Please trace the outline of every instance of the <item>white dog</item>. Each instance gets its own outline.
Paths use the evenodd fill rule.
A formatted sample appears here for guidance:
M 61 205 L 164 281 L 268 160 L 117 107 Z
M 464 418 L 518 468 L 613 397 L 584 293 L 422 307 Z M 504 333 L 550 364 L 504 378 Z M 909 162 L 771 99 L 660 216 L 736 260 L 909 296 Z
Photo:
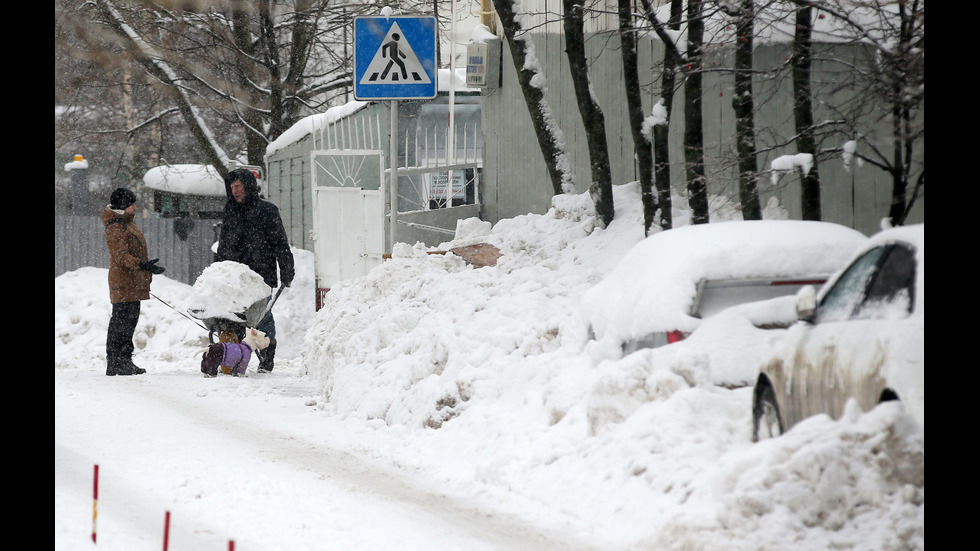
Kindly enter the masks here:
M 271 341 L 263 332 L 253 328 L 246 328 L 244 339 L 240 343 L 222 342 L 211 344 L 202 356 L 201 371 L 208 377 L 216 377 L 219 366 L 230 368 L 233 376 L 244 376 L 253 350 L 262 350 L 268 347 Z

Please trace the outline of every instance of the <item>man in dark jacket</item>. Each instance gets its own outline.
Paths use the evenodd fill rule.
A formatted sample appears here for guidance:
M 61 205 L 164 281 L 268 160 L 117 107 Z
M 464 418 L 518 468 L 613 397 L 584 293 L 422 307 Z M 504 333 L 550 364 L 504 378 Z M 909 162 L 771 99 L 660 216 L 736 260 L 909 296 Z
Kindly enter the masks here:
M 237 169 L 228 173 L 225 179 L 227 201 L 224 209 L 215 261 L 234 261 L 244 264 L 263 278 L 264 282 L 272 288 L 277 288 L 280 276 L 283 286 L 290 286 L 295 274 L 293 257 L 278 208 L 260 197 L 257 181 L 253 173 L 246 169 Z M 271 343 L 261 354 L 258 372 L 267 373 L 273 370 L 276 345 L 275 321 L 271 311 L 256 328 L 270 337 Z

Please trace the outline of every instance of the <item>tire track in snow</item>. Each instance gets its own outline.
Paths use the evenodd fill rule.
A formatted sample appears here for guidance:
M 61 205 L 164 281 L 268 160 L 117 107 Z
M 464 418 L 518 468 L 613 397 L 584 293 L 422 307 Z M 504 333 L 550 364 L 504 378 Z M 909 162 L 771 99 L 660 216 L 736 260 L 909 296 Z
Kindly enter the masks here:
M 216 433 L 216 438 L 229 439 L 253 450 L 247 454 L 262 463 L 261 469 L 286 466 L 311 473 L 328 488 L 325 492 L 334 491 L 338 486 L 343 491 L 396 509 L 428 526 L 434 525 L 467 541 L 479 543 L 478 549 L 571 551 L 600 549 L 595 543 L 577 540 L 573 535 L 574 531 L 537 526 L 513 511 L 504 511 L 489 501 L 499 501 L 485 496 L 481 505 L 469 498 L 452 495 L 439 490 L 438 483 L 423 474 L 413 473 L 301 435 L 303 423 L 333 423 L 329 418 L 310 418 L 308 408 L 298 396 L 303 385 L 287 379 L 275 382 L 288 387 L 288 398 L 283 398 L 281 389 L 275 389 L 273 395 L 210 396 L 234 390 L 228 384 L 200 397 L 200 383 L 225 382 L 221 377 L 216 381 L 202 381 L 195 376 L 186 382 L 182 376 L 170 384 L 157 384 L 151 379 L 145 379 L 146 384 L 132 387 L 133 391 L 157 401 L 169 410 L 186 418 L 190 423 Z M 271 426 L 262 421 L 261 408 L 296 408 L 298 422 L 287 427 Z M 218 400 L 245 402 L 250 412 L 248 420 L 241 419 L 238 413 L 242 408 L 214 407 Z M 232 384 L 241 383 L 267 388 L 273 381 L 261 381 L 256 377 L 242 381 L 229 379 Z M 511 505 L 524 498 L 509 496 L 505 500 Z M 576 521 L 570 518 L 564 523 L 569 525 Z M 281 411 L 274 418 L 281 419 Z

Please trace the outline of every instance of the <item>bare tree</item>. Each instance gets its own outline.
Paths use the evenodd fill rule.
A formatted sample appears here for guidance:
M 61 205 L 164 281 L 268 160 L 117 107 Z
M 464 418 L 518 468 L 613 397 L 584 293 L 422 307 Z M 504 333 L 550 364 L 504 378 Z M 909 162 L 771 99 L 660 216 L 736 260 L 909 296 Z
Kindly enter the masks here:
M 653 128 L 654 168 L 654 176 L 661 216 L 661 229 L 668 229 L 672 228 L 672 210 L 670 160 L 669 155 L 669 128 L 672 112 L 674 95 L 676 88 L 676 80 L 684 54 L 678 49 L 675 38 L 683 16 L 683 0 L 671 0 L 669 18 L 666 25 L 658 19 L 649 0 L 641 0 L 646 18 L 651 24 L 664 45 L 664 56 L 661 70 L 660 101 L 664 114 L 663 121 L 655 124 Z
M 566 52 L 579 111 L 582 117 L 590 157 L 591 181 L 589 192 L 595 204 L 596 212 L 603 228 L 614 219 L 614 204 L 612 192 L 611 172 L 603 111 L 592 93 L 585 50 L 584 24 L 583 19 L 584 13 L 583 0 L 563 0 L 564 14 L 563 19 L 566 43 Z
M 654 126 L 655 178 L 657 183 L 659 200 L 661 207 L 661 224 L 664 229 L 670 229 L 672 225 L 672 212 L 671 181 L 669 151 L 669 126 L 672 114 L 674 94 L 676 89 L 676 77 L 681 61 L 681 54 L 674 43 L 670 41 L 665 49 L 661 81 L 661 96 L 666 116 L 666 123 Z M 674 31 L 679 30 L 683 11 L 683 0 L 671 0 L 668 27 Z M 647 13 L 653 15 L 646 0 L 643 0 Z
M 86 89 L 110 89 L 132 87 L 131 102 L 136 112 L 125 122 L 99 117 L 94 124 L 129 139 L 144 134 L 161 134 L 170 153 L 159 162 L 200 162 L 224 171 L 232 159 L 261 165 L 267 145 L 299 119 L 343 99 L 352 84 L 348 54 L 342 38 L 349 20 L 372 6 L 359 6 L 330 9 L 327 0 L 256 1 L 138 0 L 56 0 L 56 19 L 61 9 L 63 26 L 76 36 L 74 50 L 98 69 L 81 84 Z M 149 151 L 145 143 L 130 150 L 134 158 Z M 128 67 L 141 67 L 122 81 Z M 156 103 L 148 102 L 148 91 L 156 95 Z M 56 73 L 56 90 L 60 89 L 61 76 Z M 110 111 L 120 104 L 113 100 Z
M 82 154 L 89 162 L 90 190 L 101 202 L 113 187 L 124 186 L 136 188 L 146 169 L 160 156 L 165 144 L 164 136 L 187 135 L 174 128 L 177 111 L 166 104 L 158 86 L 133 64 L 116 44 L 86 26 L 87 19 L 80 14 L 80 0 L 57 0 L 55 6 L 55 155 L 69 160 L 76 154 Z
M 621 38 L 625 93 L 627 101 L 628 115 L 637 163 L 644 216 L 644 235 L 648 235 L 655 222 L 655 216 L 658 209 L 658 199 L 655 187 L 653 145 L 644 130 L 644 118 L 638 70 L 637 31 L 633 23 L 632 0 L 618 0 L 619 33 Z
M 739 196 L 742 214 L 745 220 L 762 220 L 762 215 L 758 187 L 758 165 L 756 157 L 756 147 L 754 118 L 755 114 L 753 86 L 753 54 L 755 15 L 755 0 L 739 0 L 730 2 L 718 2 L 721 9 L 733 20 L 735 29 L 734 76 L 734 86 L 732 104 L 735 114 L 736 134 L 735 138 L 738 163 L 739 185 Z
M 797 152 L 812 155 L 813 164 L 809 171 L 801 175 L 801 207 L 803 220 L 822 220 L 819 171 L 818 167 L 819 159 L 815 135 L 811 81 L 813 17 L 812 3 L 807 0 L 795 0 L 795 28 L 792 58 L 793 104 L 794 121 L 797 133 L 796 142 Z
M 818 166 L 821 160 L 844 156 L 851 159 L 845 166 L 866 162 L 888 173 L 892 180 L 892 195 L 888 215 L 890 224 L 902 225 L 924 187 L 924 163 L 918 142 L 924 135 L 921 113 L 924 88 L 924 4 L 923 0 L 825 1 L 790 0 L 796 16 L 792 58 L 795 135 L 793 139 L 799 152 L 813 155 L 812 169 L 801 174 L 802 215 L 804 219 L 821 220 L 821 193 Z M 824 60 L 846 68 L 832 83 L 833 92 L 850 89 L 846 100 L 829 101 L 820 91 L 814 89 L 810 72 L 814 54 L 814 34 L 827 31 L 828 26 L 836 44 L 849 44 L 867 56 L 841 59 L 830 53 Z M 813 112 L 815 103 L 832 112 L 834 117 L 816 121 Z M 846 140 L 846 145 L 821 147 L 829 138 Z M 815 29 L 815 21 L 824 21 L 822 32 Z M 884 136 L 878 131 L 883 123 L 889 130 Z
M 326 80 L 306 70 L 308 64 L 320 65 L 325 61 L 311 57 L 312 46 L 320 31 L 326 3 L 309 0 L 295 0 L 289 10 L 287 5 L 261 0 L 255 3 L 219 2 L 198 5 L 192 2 L 175 4 L 140 2 L 124 4 L 111 0 L 95 0 L 94 21 L 112 31 L 119 42 L 142 68 L 164 86 L 203 155 L 206 163 L 225 171 L 231 158 L 213 132 L 201 110 L 212 110 L 211 118 L 228 118 L 241 133 L 248 162 L 260 165 L 267 144 L 296 122 L 301 106 L 322 101 L 317 96 L 349 86 L 350 80 L 341 67 L 333 67 Z
M 688 31 L 686 59 L 688 72 L 684 83 L 685 101 L 685 119 L 684 146 L 688 199 L 691 210 L 691 223 L 696 224 L 709 223 L 709 209 L 704 157 L 702 117 L 702 72 L 704 31 L 703 10 L 703 0 L 689 0 L 687 10 L 687 27 Z
M 881 0 L 858 3 L 830 0 L 823 2 L 813 2 L 814 8 L 827 13 L 841 23 L 841 36 L 872 49 L 870 63 L 858 70 L 858 81 L 866 87 L 857 96 L 864 99 L 862 116 L 873 123 L 888 120 L 890 147 L 879 147 L 870 135 L 858 129 L 852 138 L 859 144 L 853 155 L 887 172 L 892 179 L 892 196 L 888 216 L 893 225 L 903 225 L 911 208 L 924 188 L 924 161 L 915 144 L 924 137 L 924 127 L 919 118 L 924 99 L 924 0 Z
M 119 37 L 124 40 L 120 45 L 126 48 L 126 52 L 152 77 L 164 85 L 163 90 L 169 95 L 169 99 L 174 103 L 196 142 L 201 148 L 207 162 L 222 172 L 227 171 L 229 159 L 224 151 L 213 138 L 207 126 L 203 125 L 196 102 L 192 100 L 190 90 L 180 84 L 182 79 L 173 68 L 153 46 L 142 38 L 126 20 L 123 13 L 110 0 L 98 0 L 95 5 L 102 17 L 102 22 Z

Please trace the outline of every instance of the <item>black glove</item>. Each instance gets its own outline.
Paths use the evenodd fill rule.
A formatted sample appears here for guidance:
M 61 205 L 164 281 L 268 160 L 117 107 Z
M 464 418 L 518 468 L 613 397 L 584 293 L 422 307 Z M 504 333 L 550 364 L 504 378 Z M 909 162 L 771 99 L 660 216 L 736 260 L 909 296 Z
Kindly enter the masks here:
M 160 260 L 158 258 L 151 260 L 139 260 L 139 270 L 151 272 L 153 274 L 161 274 L 166 270 L 162 267 L 155 264 Z

